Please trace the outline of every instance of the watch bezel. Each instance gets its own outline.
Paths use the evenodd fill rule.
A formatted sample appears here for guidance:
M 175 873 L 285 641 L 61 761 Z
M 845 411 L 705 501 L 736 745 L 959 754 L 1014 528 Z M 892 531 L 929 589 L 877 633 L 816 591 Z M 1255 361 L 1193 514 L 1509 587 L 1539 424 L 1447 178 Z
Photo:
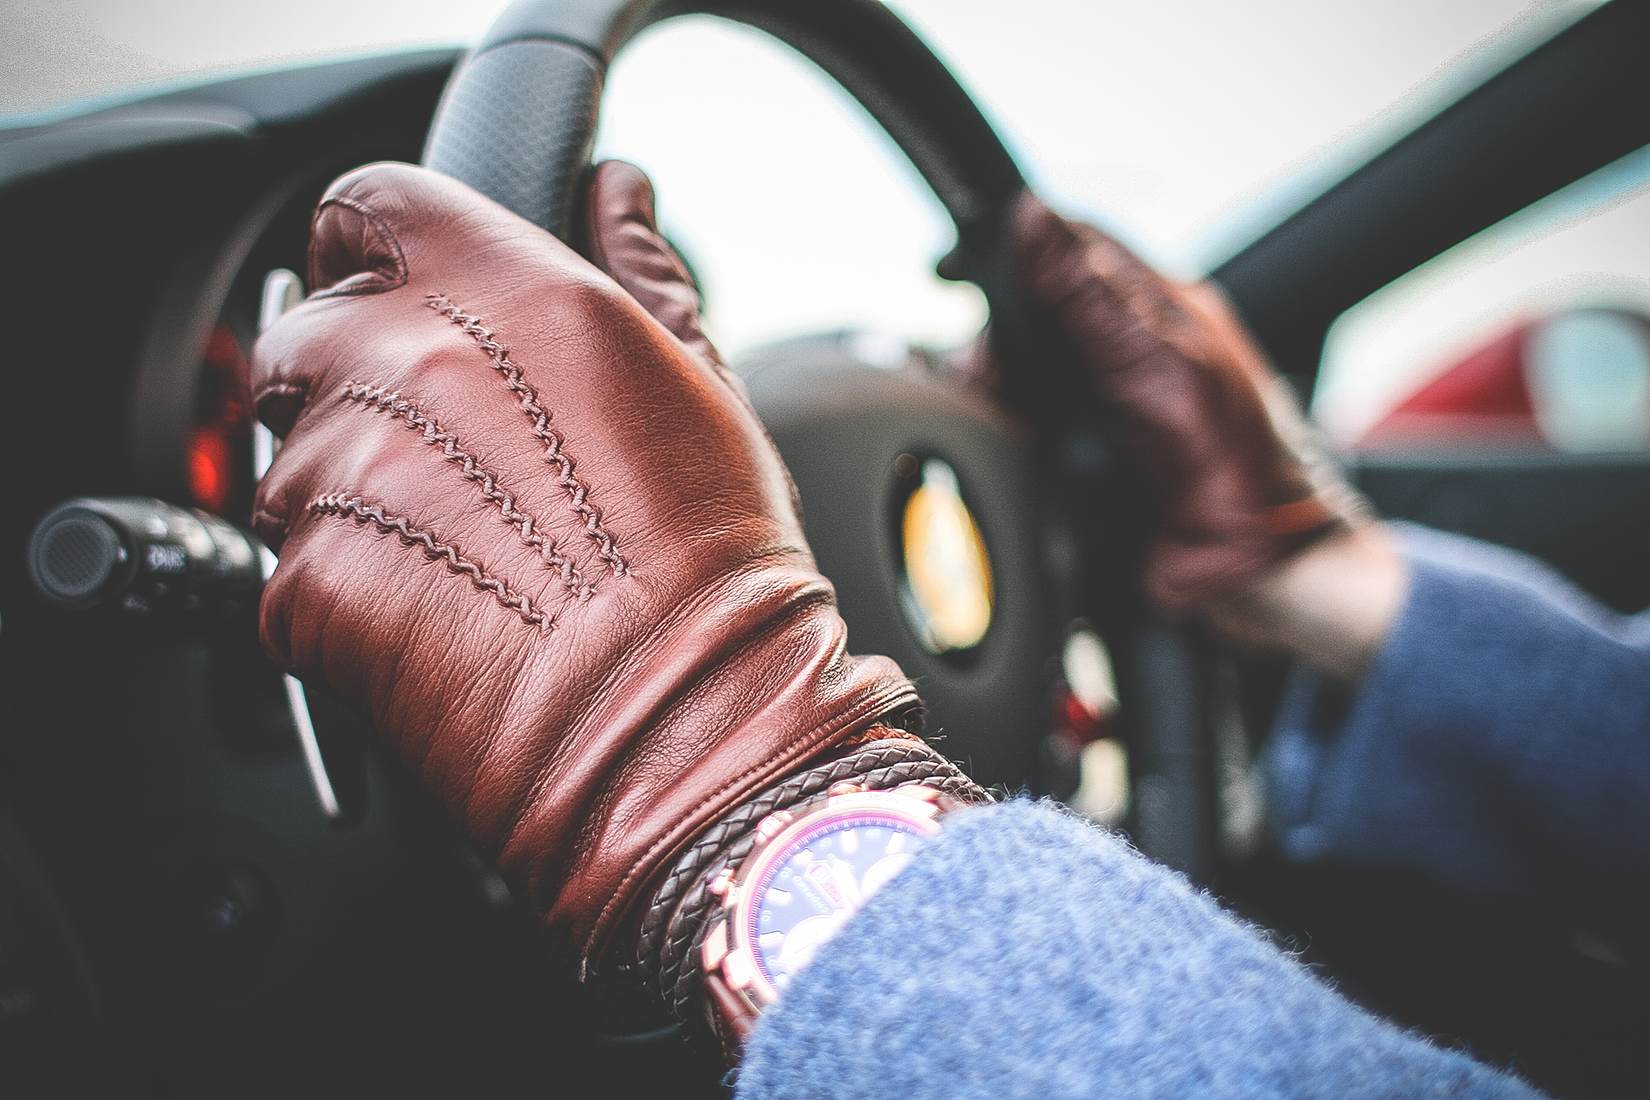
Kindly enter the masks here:
M 758 827 L 763 841 L 738 871 L 712 886 L 721 894 L 725 917 L 712 928 L 701 949 L 705 974 L 719 976 L 729 992 L 742 1001 L 753 1014 L 778 1001 L 779 991 L 764 974 L 747 917 L 758 903 L 757 891 L 770 869 L 781 861 L 801 837 L 841 821 L 865 818 L 894 819 L 927 839 L 940 831 L 939 818 L 948 808 L 944 794 L 932 788 L 915 785 L 887 790 L 865 791 L 856 788 L 833 793 L 817 807 L 797 814 L 782 812 L 768 816 Z

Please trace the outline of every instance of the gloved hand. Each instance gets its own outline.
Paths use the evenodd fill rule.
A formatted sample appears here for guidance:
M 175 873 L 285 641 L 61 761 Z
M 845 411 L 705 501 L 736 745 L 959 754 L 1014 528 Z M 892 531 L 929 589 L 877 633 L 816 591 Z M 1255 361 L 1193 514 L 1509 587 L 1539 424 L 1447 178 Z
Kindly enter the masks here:
M 1113 420 L 1113 442 L 1136 477 L 1152 511 L 1144 587 L 1155 603 L 1170 611 L 1196 610 L 1238 590 L 1314 542 L 1357 521 L 1361 505 L 1328 464 L 1309 456 L 1309 433 L 1294 401 L 1215 288 L 1173 284 L 1100 230 L 1060 218 L 1028 191 L 1013 210 L 1013 249 L 1034 322 L 1047 327 L 1064 353 L 1074 355 Z
M 316 211 L 310 257 L 312 295 L 258 341 L 252 372 L 259 416 L 286 441 L 258 492 L 255 525 L 281 558 L 261 603 L 262 642 L 277 663 L 364 705 L 374 724 L 553 926 L 572 937 L 587 965 L 600 959 L 646 889 L 692 835 L 743 799 L 884 718 L 916 707 L 914 690 L 890 660 L 847 656 L 844 623 L 804 541 L 787 472 L 757 419 L 698 328 L 696 292 L 653 226 L 651 191 L 639 170 L 614 163 L 599 168 L 588 197 L 590 248 L 607 275 L 541 230 L 452 180 L 413 166 L 382 164 L 352 172 L 333 185 Z

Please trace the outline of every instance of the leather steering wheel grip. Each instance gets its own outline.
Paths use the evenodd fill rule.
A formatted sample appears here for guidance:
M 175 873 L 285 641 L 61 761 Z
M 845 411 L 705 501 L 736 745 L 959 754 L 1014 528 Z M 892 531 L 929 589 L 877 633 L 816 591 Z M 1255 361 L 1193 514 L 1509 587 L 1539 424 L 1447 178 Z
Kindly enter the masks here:
M 1020 171 L 977 106 L 920 38 L 878 0 L 520 0 L 504 11 L 452 78 L 437 113 L 424 154 L 424 164 L 462 181 L 511 210 L 566 240 L 575 228 L 576 202 L 589 164 L 607 66 L 626 42 L 653 23 L 681 14 L 712 14 L 762 29 L 806 55 L 852 94 L 906 153 L 957 223 L 961 243 L 980 242 L 970 253 L 993 255 L 1007 206 L 1024 185 Z
M 522 39 L 482 47 L 462 65 L 443 98 L 423 157 L 426 165 L 462 181 L 560 237 L 567 238 L 572 228 L 574 186 L 592 151 L 603 69 L 589 52 L 569 43 L 548 39 Z

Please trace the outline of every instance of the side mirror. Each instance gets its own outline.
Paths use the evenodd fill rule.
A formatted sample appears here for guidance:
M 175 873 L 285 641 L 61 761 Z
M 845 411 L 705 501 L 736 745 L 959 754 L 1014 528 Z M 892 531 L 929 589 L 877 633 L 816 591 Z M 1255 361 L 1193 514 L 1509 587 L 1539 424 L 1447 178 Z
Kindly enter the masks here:
M 1356 441 L 1360 449 L 1509 445 L 1569 452 L 1650 451 L 1650 316 L 1605 306 L 1565 310 L 1518 324 L 1435 375 L 1398 404 Z

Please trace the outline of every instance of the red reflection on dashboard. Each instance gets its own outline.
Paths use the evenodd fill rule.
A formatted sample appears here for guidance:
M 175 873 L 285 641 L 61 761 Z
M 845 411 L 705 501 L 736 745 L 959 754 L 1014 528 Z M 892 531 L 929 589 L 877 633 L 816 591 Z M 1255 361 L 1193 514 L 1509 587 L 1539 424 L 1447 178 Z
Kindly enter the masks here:
M 223 434 L 206 427 L 198 427 L 191 433 L 187 457 L 189 485 L 191 496 L 196 504 L 215 513 L 221 513 L 228 507 L 232 484 L 232 474 L 229 441 Z
M 223 515 L 235 501 L 238 456 L 247 449 L 244 444 L 250 421 L 249 367 L 238 341 L 229 327 L 221 323 L 213 329 L 205 351 L 198 395 L 196 424 L 190 433 L 187 454 L 187 473 L 190 495 L 198 506 Z

